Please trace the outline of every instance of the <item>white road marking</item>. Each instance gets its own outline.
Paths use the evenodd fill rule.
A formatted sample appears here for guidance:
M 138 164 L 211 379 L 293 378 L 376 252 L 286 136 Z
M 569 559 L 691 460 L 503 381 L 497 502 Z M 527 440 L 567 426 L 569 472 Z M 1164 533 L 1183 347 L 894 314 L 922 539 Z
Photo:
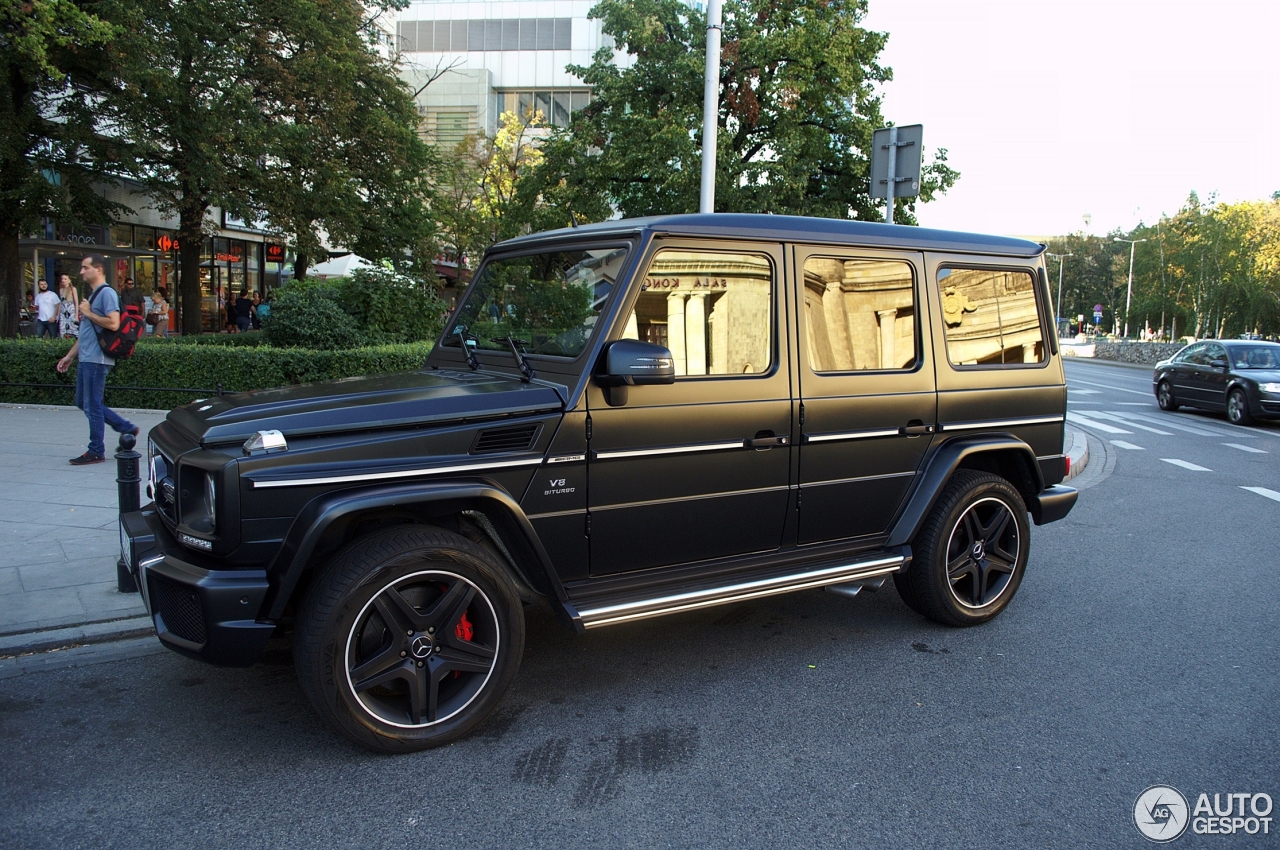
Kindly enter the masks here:
M 1072 388 L 1068 383 L 1068 395 L 1086 395 L 1101 394 L 1100 390 Z
M 1106 389 L 1147 396 L 1153 396 L 1153 392 L 1149 390 L 1141 391 L 1118 387 L 1110 385 L 1075 379 L 1068 380 L 1068 387 L 1073 382 L 1088 386 L 1101 387 Z
M 1145 450 L 1144 447 L 1120 440 L 1111 440 L 1110 443 L 1118 448 L 1130 450 Z
M 1209 469 L 1180 459 L 1172 458 L 1159 458 L 1164 462 L 1192 471 L 1213 471 Z
M 1132 406 L 1149 407 L 1154 406 L 1154 402 L 1115 402 L 1116 405 Z
M 1112 434 L 1132 434 L 1133 432 L 1095 421 L 1070 411 L 1066 415 L 1068 421 L 1074 422 L 1083 426 L 1094 428 L 1105 433 Z
M 1120 422 L 1129 426 L 1135 428 L 1159 435 L 1172 436 L 1172 432 L 1160 430 L 1156 428 L 1135 423 L 1120 415 L 1113 413 L 1097 412 L 1091 411 L 1090 414 L 1096 417 Z
M 1242 489 L 1255 493 L 1269 499 L 1280 502 L 1280 493 L 1266 488 L 1242 486 Z
M 1234 443 L 1223 443 L 1223 445 L 1247 452 L 1252 453 L 1268 453 L 1267 451 L 1250 446 Z
M 1212 430 L 1206 427 L 1189 425 L 1170 421 L 1168 416 L 1160 417 L 1129 412 L 1115 412 L 1115 415 L 1128 422 L 1138 420 L 1157 423 L 1163 427 L 1203 436 L 1242 436 L 1237 434 L 1223 430 Z

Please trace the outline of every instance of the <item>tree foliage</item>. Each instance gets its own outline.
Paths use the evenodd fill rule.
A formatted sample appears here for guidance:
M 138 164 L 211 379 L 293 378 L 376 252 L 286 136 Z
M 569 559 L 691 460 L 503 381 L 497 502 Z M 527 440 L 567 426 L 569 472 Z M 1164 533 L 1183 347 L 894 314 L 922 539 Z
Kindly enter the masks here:
M 96 108 L 104 84 L 100 59 L 102 47 L 116 35 L 114 27 L 71 0 L 13 0 L 0 4 L 0 336 L 16 337 L 24 295 L 19 258 L 19 239 L 37 228 L 45 216 L 71 224 L 101 221 L 116 206 L 105 201 L 93 184 L 106 179 L 105 169 L 114 156 L 113 147 L 93 132 L 99 124 Z
M 874 130 L 884 124 L 876 87 L 892 75 L 878 60 L 887 36 L 858 26 L 866 14 L 866 0 L 725 0 L 720 85 L 716 198 L 718 211 L 787 213 L 844 218 L 881 219 L 883 206 L 869 197 L 870 149 Z M 590 66 L 568 69 L 593 87 L 593 101 L 545 145 L 546 161 L 524 188 L 527 198 L 541 197 L 541 211 L 563 222 L 569 210 L 589 218 L 606 218 L 614 206 L 627 216 L 697 211 L 699 204 L 702 134 L 701 130 L 706 14 L 678 0 L 602 0 L 591 12 L 627 59 L 615 64 L 612 48 L 599 50 Z M 947 166 L 945 149 L 925 168 L 919 201 L 927 201 L 948 189 L 959 176 Z M 910 221 L 915 199 L 904 199 L 895 220 Z M 526 202 L 536 226 L 540 210 Z
M 1070 319 L 1083 313 L 1090 322 L 1093 304 L 1104 304 L 1103 330 L 1117 332 L 1125 323 L 1124 309 L 1128 284 L 1129 245 L 1115 239 L 1146 239 L 1134 250 L 1133 295 L 1128 321 L 1133 336 L 1146 327 L 1170 337 L 1229 337 L 1247 333 L 1273 336 L 1280 333 L 1280 197 L 1231 204 L 1203 201 L 1193 192 L 1178 213 L 1126 232 L 1117 231 L 1102 238 L 1077 234 L 1050 241 L 1050 251 L 1072 253 L 1063 270 L 1063 316 Z

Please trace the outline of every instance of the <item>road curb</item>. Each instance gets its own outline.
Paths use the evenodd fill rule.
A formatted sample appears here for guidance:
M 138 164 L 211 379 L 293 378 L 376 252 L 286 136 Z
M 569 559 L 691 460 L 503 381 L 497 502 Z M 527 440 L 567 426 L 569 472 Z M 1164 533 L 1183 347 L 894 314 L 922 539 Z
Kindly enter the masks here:
M 119 619 L 61 628 L 22 632 L 0 636 L 0 659 L 20 657 L 89 645 L 95 645 L 155 635 L 153 622 L 149 616 L 137 616 Z
M 1083 432 L 1067 425 L 1065 431 L 1067 446 L 1067 455 L 1069 459 L 1069 471 L 1063 482 L 1068 481 L 1080 474 L 1087 467 L 1089 460 L 1089 452 L 1087 438 Z

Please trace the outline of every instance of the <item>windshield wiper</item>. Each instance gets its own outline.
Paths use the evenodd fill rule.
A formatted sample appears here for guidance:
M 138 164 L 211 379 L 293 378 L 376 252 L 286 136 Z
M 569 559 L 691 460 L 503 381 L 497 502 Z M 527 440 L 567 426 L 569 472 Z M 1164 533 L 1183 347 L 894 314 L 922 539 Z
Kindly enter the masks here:
M 478 360 L 468 344 L 469 341 L 477 341 L 476 337 L 467 333 L 465 326 L 456 326 L 454 335 L 459 338 L 461 348 L 468 366 L 473 370 L 478 370 L 480 365 Z
M 522 381 L 528 382 L 535 376 L 534 371 L 522 354 L 523 347 L 528 345 L 528 342 L 508 336 L 500 338 L 492 338 L 490 342 L 506 343 L 509 347 L 522 374 Z

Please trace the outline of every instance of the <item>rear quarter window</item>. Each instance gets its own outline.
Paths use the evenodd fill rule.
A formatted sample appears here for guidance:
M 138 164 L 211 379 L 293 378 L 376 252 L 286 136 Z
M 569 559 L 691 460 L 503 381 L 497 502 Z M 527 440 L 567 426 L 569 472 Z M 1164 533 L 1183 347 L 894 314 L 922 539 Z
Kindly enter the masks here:
M 938 272 L 938 285 L 949 362 L 955 366 L 1005 366 L 1042 364 L 1046 359 L 1046 347 L 1037 299 L 1037 288 L 1033 274 L 1029 270 L 1011 269 L 942 267 Z

